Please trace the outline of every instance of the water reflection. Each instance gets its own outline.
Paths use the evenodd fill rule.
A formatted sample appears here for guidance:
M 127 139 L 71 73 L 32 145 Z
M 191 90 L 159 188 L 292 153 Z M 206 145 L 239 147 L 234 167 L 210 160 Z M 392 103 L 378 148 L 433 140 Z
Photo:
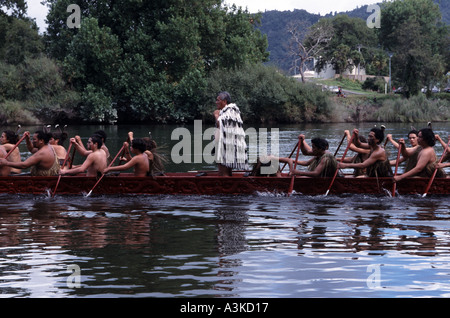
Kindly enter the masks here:
M 302 285 L 307 284 L 314 295 L 323 289 L 313 283 L 319 273 L 334 272 L 347 290 L 360 286 L 366 271 L 357 262 L 370 263 L 375 258 L 383 257 L 383 263 L 394 264 L 405 257 L 435 258 L 435 262 L 444 260 L 449 252 L 449 202 L 447 198 L 429 198 L 425 200 L 417 198 L 355 197 L 291 197 L 214 197 L 198 198 L 183 197 L 182 206 L 179 197 L 96 197 L 92 198 L 68 197 L 54 199 L 19 196 L 11 198 L 4 196 L 2 200 L 0 239 L 1 293 L 5 296 L 33 297 L 48 296 L 75 296 L 79 297 L 128 295 L 156 297 L 179 296 L 263 296 L 276 297 L 308 295 Z M 71 264 L 78 264 L 82 270 L 82 289 L 67 288 L 67 267 Z M 356 280 L 339 276 L 345 268 L 357 276 Z M 290 293 L 282 288 L 284 279 L 295 285 Z M 283 292 L 270 294 L 267 284 L 281 288 Z M 303 266 L 285 265 L 297 258 Z M 278 275 L 266 276 L 275 271 Z

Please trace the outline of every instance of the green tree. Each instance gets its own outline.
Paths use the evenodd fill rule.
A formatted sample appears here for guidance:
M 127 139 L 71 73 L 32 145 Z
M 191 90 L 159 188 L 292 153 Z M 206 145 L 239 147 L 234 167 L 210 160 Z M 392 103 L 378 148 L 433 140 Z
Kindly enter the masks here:
M 24 61 L 26 57 L 38 57 L 44 50 L 44 45 L 42 39 L 39 35 L 35 22 L 28 19 L 22 19 L 11 16 L 7 16 L 0 12 L 0 60 L 16 65 Z
M 382 19 L 381 28 L 379 31 L 379 38 L 380 42 L 384 48 L 394 53 L 392 60 L 392 65 L 393 77 L 407 90 L 407 96 L 418 94 L 424 85 L 428 86 L 440 80 L 445 72 L 445 60 L 444 56 L 448 54 L 448 27 L 441 23 L 441 14 L 438 5 L 431 0 L 418 0 L 384 2 L 382 9 Z
M 359 64 L 364 66 L 364 61 L 370 59 L 370 52 L 369 48 L 375 47 L 377 43 L 377 38 L 374 30 L 367 27 L 364 20 L 357 18 L 351 18 L 346 15 L 338 15 L 330 19 L 334 30 L 333 36 L 319 56 L 317 56 L 318 61 L 316 66 L 319 71 L 323 69 L 330 63 L 337 73 L 342 74 L 345 70 L 350 70 Z M 324 23 L 321 19 L 317 24 Z
M 267 60 L 267 40 L 255 27 L 259 18 L 233 6 L 229 8 L 223 7 L 221 0 L 198 0 L 194 1 L 178 0 L 158 0 L 154 1 L 126 0 L 121 1 L 105 0 L 92 1 L 84 0 L 47 0 L 50 11 L 47 19 L 49 23 L 48 32 L 45 38 L 49 54 L 53 57 L 64 62 L 64 69 L 69 82 L 82 92 L 88 85 L 93 85 L 95 89 L 90 88 L 90 96 L 97 94 L 110 96 L 119 120 L 126 113 L 126 120 L 187 121 L 199 115 L 199 103 L 201 91 L 205 84 L 207 74 L 218 67 L 231 68 L 238 67 L 247 63 L 258 63 Z M 81 29 L 69 29 L 65 23 L 69 14 L 65 11 L 70 2 L 76 4 L 81 8 Z M 83 114 L 89 113 L 83 110 Z
M 2 12 L 3 13 L 2 9 L 3 7 L 12 12 L 12 16 L 20 18 L 22 18 L 25 16 L 27 9 L 27 4 L 25 0 L 0 0 L 0 16 Z

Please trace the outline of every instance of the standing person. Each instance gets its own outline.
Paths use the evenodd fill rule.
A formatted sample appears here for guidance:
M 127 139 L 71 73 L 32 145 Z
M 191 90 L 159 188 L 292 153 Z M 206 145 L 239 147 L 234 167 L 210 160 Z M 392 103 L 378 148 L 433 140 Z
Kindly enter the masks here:
M 97 135 L 92 135 L 88 140 L 87 144 L 87 148 L 89 153 L 86 159 L 82 165 L 75 168 L 69 169 L 65 169 L 61 170 L 60 174 L 75 174 L 82 173 L 86 171 L 86 176 L 91 177 L 96 177 L 102 174 L 107 166 L 107 159 L 105 151 L 102 148 L 102 140 L 101 136 Z M 78 148 L 79 146 L 76 142 L 75 138 L 71 138 L 71 142 Z
M 150 170 L 150 167 L 148 155 L 146 153 L 147 146 L 143 139 L 139 138 L 135 138 L 137 139 L 132 139 L 131 144 L 131 151 L 134 156 L 127 161 L 124 165 L 114 166 L 116 167 L 110 167 L 106 168 L 103 172 L 104 174 L 111 171 L 122 171 L 127 170 L 134 167 L 134 176 L 142 177 L 147 176 Z M 128 143 L 125 141 L 124 145 L 127 150 L 128 148 Z
M 371 129 L 367 139 L 369 143 L 361 143 L 358 136 L 360 132 L 356 129 L 354 129 L 355 138 L 353 140 L 355 146 L 359 148 L 370 149 L 370 154 L 368 158 L 361 163 L 339 163 L 339 169 L 348 168 L 353 168 L 366 169 L 366 177 L 388 177 L 393 175 L 389 160 L 384 148 L 383 149 L 380 145 L 384 138 L 384 130 L 376 127 Z
M 14 148 L 16 143 L 17 143 L 19 138 L 15 132 L 8 130 L 2 132 L 0 139 L 1 145 L 3 145 L 7 153 L 8 153 Z M 8 158 L 8 161 L 15 162 L 21 162 L 22 160 L 21 161 L 20 151 L 18 147 L 16 147 L 13 151 Z M 21 173 L 21 169 L 13 168 L 11 168 L 11 173 L 15 174 L 19 174 Z
M 56 154 L 53 148 L 48 143 L 50 139 L 50 134 L 46 133 L 43 131 L 37 131 L 32 138 L 32 146 L 38 150 L 29 158 L 22 162 L 9 162 L 4 159 L 0 159 L 0 166 L 8 166 L 14 168 L 22 169 L 31 168 L 30 172 L 32 176 L 54 176 L 58 174 L 60 167 Z M 28 138 L 30 132 L 25 132 Z
M 235 103 L 231 103 L 231 98 L 229 92 L 222 92 L 217 95 L 216 104 L 217 109 L 214 112 L 216 128 L 215 139 L 215 160 L 218 165 L 219 175 L 222 176 L 232 176 L 232 169 L 247 170 L 247 160 L 245 134 L 239 108 Z
M 436 140 L 435 136 L 431 128 L 424 128 L 419 131 L 418 136 L 418 143 L 422 148 L 418 156 L 418 160 L 416 166 L 409 171 L 395 177 L 394 178 L 394 182 L 398 182 L 405 178 L 414 176 L 425 177 L 431 177 L 437 168 L 436 178 L 445 177 L 445 172 L 441 169 L 436 167 L 436 163 L 438 162 L 434 147 Z M 399 142 L 401 147 L 405 147 L 405 143 L 403 139 L 400 139 Z

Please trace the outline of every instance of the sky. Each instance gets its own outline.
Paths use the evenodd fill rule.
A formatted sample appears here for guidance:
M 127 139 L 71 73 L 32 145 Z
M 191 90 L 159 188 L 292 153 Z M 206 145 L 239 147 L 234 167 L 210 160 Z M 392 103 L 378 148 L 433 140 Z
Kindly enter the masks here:
M 303 9 L 311 13 L 320 14 L 324 15 L 328 13 L 337 11 L 338 12 L 349 11 L 362 6 L 376 3 L 381 1 L 373 0 L 225 0 L 225 3 L 229 4 L 233 3 L 245 9 L 252 13 L 255 13 L 259 11 L 263 12 L 266 10 L 291 11 L 295 9 Z M 45 20 L 47 12 L 47 8 L 41 4 L 40 5 L 41 0 L 27 0 L 28 8 L 28 15 L 33 18 L 35 18 L 42 34 L 46 29 Z

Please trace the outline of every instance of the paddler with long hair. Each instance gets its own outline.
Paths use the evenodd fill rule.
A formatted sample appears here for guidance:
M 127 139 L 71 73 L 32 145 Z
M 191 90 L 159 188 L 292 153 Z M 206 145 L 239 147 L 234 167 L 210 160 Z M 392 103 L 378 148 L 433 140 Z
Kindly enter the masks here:
M 418 144 L 423 148 L 418 155 L 418 159 L 417 163 L 415 167 L 409 171 L 395 177 L 393 181 L 398 182 L 404 179 L 404 178 L 416 176 L 419 177 L 425 177 L 429 178 L 433 175 L 435 170 L 438 169 L 435 177 L 440 178 L 445 177 L 445 174 L 443 170 L 437 167 L 438 160 L 435 152 L 434 147 L 436 140 L 435 136 L 431 128 L 422 128 L 418 133 Z M 400 139 L 399 143 L 401 147 L 405 147 L 405 143 L 404 139 Z

